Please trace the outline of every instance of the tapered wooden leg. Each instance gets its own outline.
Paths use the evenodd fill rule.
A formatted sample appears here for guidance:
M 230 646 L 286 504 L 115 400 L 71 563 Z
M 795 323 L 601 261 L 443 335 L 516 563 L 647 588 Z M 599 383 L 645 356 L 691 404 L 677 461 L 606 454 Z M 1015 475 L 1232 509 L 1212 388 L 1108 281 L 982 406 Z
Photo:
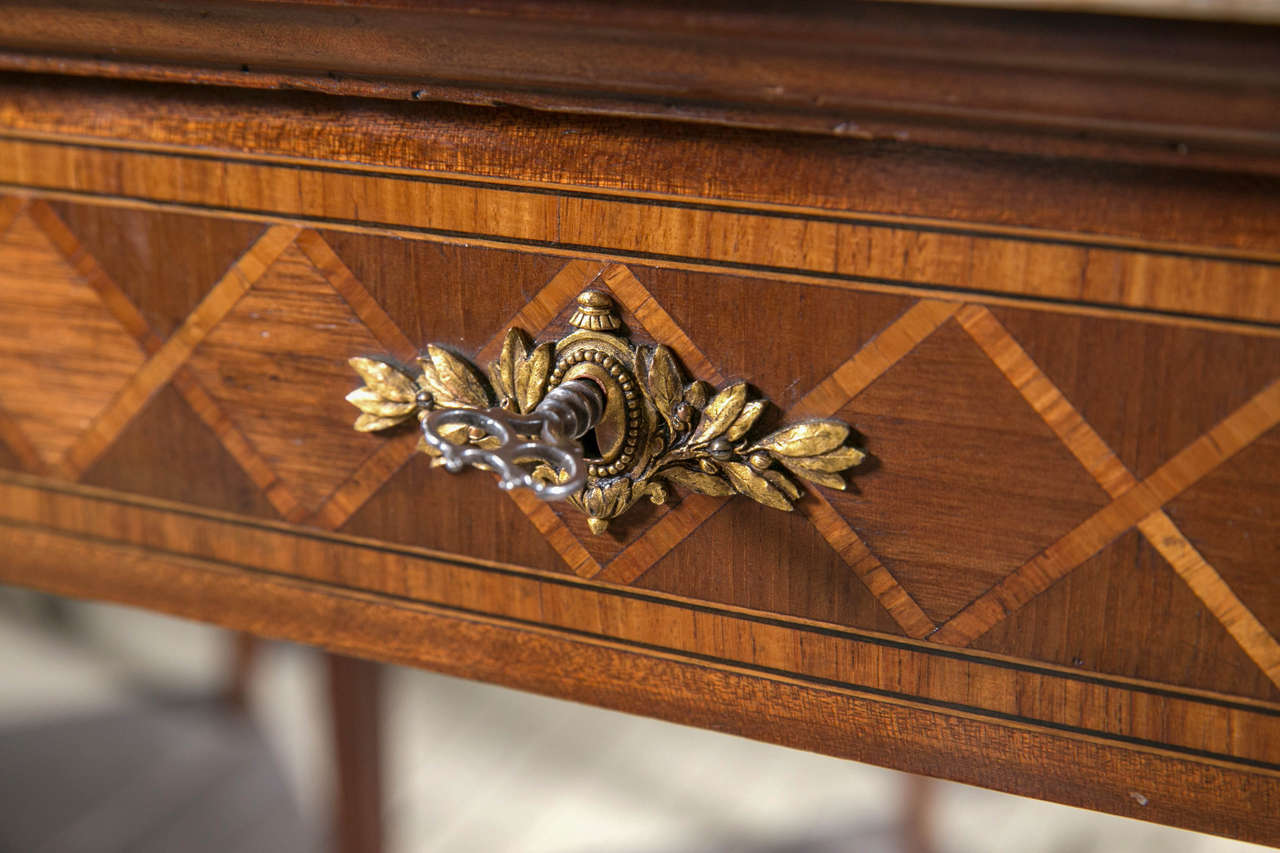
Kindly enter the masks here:
M 380 853 L 383 846 L 382 808 L 379 665 L 369 662 L 337 655 L 326 655 L 335 750 L 337 781 L 334 836 L 336 853 Z
M 224 694 L 224 700 L 241 712 L 247 710 L 249 686 L 261 641 L 249 633 L 235 633 L 232 638 L 233 648 L 231 670 Z
M 905 785 L 903 804 L 903 850 L 907 853 L 933 853 L 934 849 L 932 830 L 935 796 L 937 791 L 935 779 L 910 774 L 904 781 Z

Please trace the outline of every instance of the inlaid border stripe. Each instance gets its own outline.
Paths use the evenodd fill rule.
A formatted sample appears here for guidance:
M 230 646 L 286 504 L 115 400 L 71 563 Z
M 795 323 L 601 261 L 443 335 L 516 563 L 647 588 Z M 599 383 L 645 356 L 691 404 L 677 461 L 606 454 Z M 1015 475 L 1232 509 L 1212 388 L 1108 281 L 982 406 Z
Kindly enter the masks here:
M 1135 486 L 1138 481 L 1111 449 L 987 308 L 979 305 L 967 305 L 957 313 L 956 320 L 986 354 L 1100 486 L 1114 499 Z
M 144 318 L 124 293 L 106 273 L 44 199 L 33 199 L 23 213 L 44 236 L 81 279 L 96 295 L 102 307 L 123 329 L 133 339 L 138 357 L 143 362 L 159 348 L 161 341 L 151 331 Z M 56 475 L 71 479 L 76 479 L 85 471 L 71 460 L 71 452 L 75 446 L 75 441 L 50 468 Z
M 339 529 L 370 499 L 380 490 L 403 465 L 413 460 L 420 437 L 417 428 L 386 439 L 384 444 L 368 457 L 323 503 L 309 520 L 332 531 Z M 426 464 L 425 456 L 421 461 Z
M 809 498 L 798 503 L 797 507 L 841 557 L 907 635 L 918 639 L 927 637 L 937 628 L 914 599 L 878 559 L 821 492 L 814 488 Z
M 725 499 L 690 493 L 679 500 L 679 504 L 658 520 L 614 558 L 604 569 L 592 577 L 598 580 L 628 585 L 638 579 L 720 509 Z
M 17 457 L 23 469 L 31 473 L 40 474 L 48 474 L 48 467 L 40 455 L 37 449 L 16 422 L 4 411 L 0 409 L 0 442 Z
M 304 229 L 295 240 L 295 245 L 349 306 L 359 320 L 374 337 L 395 358 L 406 364 L 411 363 L 418 353 L 417 349 L 319 233 L 312 229 Z M 350 476 L 335 488 L 311 516 L 311 521 L 336 530 L 385 483 L 412 455 L 417 445 L 416 430 L 406 437 L 398 436 L 390 439 L 366 458 Z
M 24 470 L 38 474 L 46 473 L 48 469 L 38 451 L 25 434 L 11 418 L 8 414 L 0 409 L 0 440 L 18 459 Z M 11 227 L 26 206 L 26 201 L 17 197 L 0 196 L 0 238 Z
M 46 530 L 58 537 L 142 547 L 150 553 L 326 582 L 358 594 L 386 594 L 484 617 L 511 618 L 541 629 L 574 629 L 631 650 L 676 644 L 686 652 L 741 665 L 762 667 L 788 678 L 811 678 L 942 706 L 962 705 L 1002 720 L 1085 726 L 1105 737 L 1140 739 L 1156 748 L 1210 750 L 1229 761 L 1263 762 L 1280 774 L 1274 742 L 1241 736 L 1250 728 L 1261 733 L 1272 729 L 1280 711 L 1276 703 L 1244 702 L 1194 691 L 1176 690 L 990 658 L 972 659 L 955 679 L 957 663 L 968 656 L 929 644 L 865 632 L 835 630 L 625 590 L 590 590 L 571 575 L 537 575 L 471 565 L 424 553 L 417 556 L 363 542 L 346 548 L 319 536 L 298 535 L 285 527 L 244 527 L 231 518 L 200 521 L 186 515 L 178 526 L 171 512 L 95 501 L 91 512 L 84 497 L 21 485 L 13 478 L 3 478 L 5 528 Z M 1159 716 L 1144 712 L 1170 699 L 1186 703 L 1177 713 L 1190 724 L 1168 737 Z M 1066 691 L 1077 703 L 1046 706 L 1035 700 L 1036 690 Z M 701 624 L 703 631 L 671 631 L 670 625 Z M 1117 703 L 1125 703 L 1142 713 L 1116 715 Z M 917 672 L 920 681 L 904 685 L 900 672 Z M 194 542 L 187 523 L 193 521 L 200 537 Z
M 916 303 L 895 321 L 884 329 L 794 405 L 787 414 L 788 418 L 829 417 L 842 408 L 940 327 L 958 310 L 960 303 L 925 299 Z
M 28 203 L 26 199 L 13 196 L 0 196 L 0 235 L 7 231 Z
M 135 374 L 67 453 L 67 464 L 74 470 L 85 471 L 115 440 L 150 397 L 170 380 L 207 334 L 234 306 L 294 238 L 300 229 L 282 225 L 270 228 L 241 256 L 183 323 Z
M 142 348 L 146 355 L 152 355 L 160 348 L 162 341 L 151 329 L 141 313 L 115 281 L 111 278 L 52 208 L 43 199 L 35 199 L 28 207 L 27 214 L 45 234 L 94 291 L 107 309 Z
M 31 218 L 97 293 L 109 311 L 134 338 L 148 357 L 154 356 L 165 346 L 162 338 L 153 332 L 145 318 L 119 286 L 84 247 L 60 217 L 43 200 L 36 200 L 27 209 Z M 175 371 L 171 383 L 198 417 L 211 429 L 281 516 L 292 521 L 300 521 L 305 513 L 265 460 L 226 415 L 184 364 Z M 68 461 L 59 466 L 62 476 L 75 479 L 85 470 L 74 468 Z M 149 396 L 139 402 L 137 410 L 127 416 L 131 422 L 145 406 Z
M 0 185 L 154 201 L 310 222 L 403 228 L 440 236 L 469 237 L 658 261 L 702 260 L 745 269 L 802 272 L 860 283 L 879 282 L 951 290 L 972 299 L 975 276 L 996 292 L 1062 302 L 1080 301 L 1191 315 L 1202 314 L 1270 324 L 1280 323 L 1280 311 L 1269 296 L 1280 276 L 1280 264 L 1186 251 L 1156 251 L 1105 244 L 984 232 L 970 228 L 911 227 L 794 212 L 719 206 L 705 201 L 676 202 L 593 195 L 570 188 L 555 190 L 426 176 L 368 172 L 319 163 L 305 165 L 194 156 L 186 152 L 163 152 L 0 137 Z M 1193 277 L 1214 286 L 1190 290 L 1154 286 L 1163 280 Z M 1030 279 L 1020 271 L 1032 268 L 1039 272 Z
M 1280 644 L 1235 594 L 1217 572 L 1177 528 L 1167 514 L 1162 511 L 1151 514 L 1138 523 L 1138 527 L 1156 549 L 1160 552 L 1206 607 L 1222 624 L 1244 651 L 1263 671 L 1272 682 L 1280 687 Z
M 833 414 L 942 325 L 957 310 L 958 304 L 922 299 L 906 311 L 819 384 L 787 413 L 788 419 Z M 699 525 L 709 519 L 723 504 L 723 499 L 717 500 L 698 495 L 691 495 L 682 500 L 680 507 L 660 519 L 608 565 L 598 579 L 631 584 L 645 573 Z M 857 548 L 866 549 L 851 528 L 833 512 L 830 517 L 822 516 L 829 524 L 818 524 L 810 512 L 805 512 L 817 530 L 851 567 L 872 593 L 910 636 L 922 636 L 915 632 L 934 628 L 909 594 L 883 567 L 868 564 Z
M 1042 400 L 1040 404 L 1035 403 L 1035 398 L 1044 396 L 1042 395 L 1043 389 L 1034 389 L 1030 384 L 1022 383 L 1015 380 L 1014 383 L 1029 401 L 1045 418 L 1046 422 L 1049 422 L 1051 427 L 1059 434 L 1072 450 L 1072 451 L 1100 481 L 1104 486 L 1113 497 L 1127 485 L 1130 485 L 1132 480 L 1131 476 L 1126 473 L 1118 478 L 1117 480 L 1115 475 L 1108 479 L 1104 479 L 1104 475 L 1098 473 L 1099 470 L 1096 465 L 1092 465 L 1088 460 L 1090 455 L 1096 458 L 1100 455 L 1096 453 L 1090 454 L 1079 450 L 1081 440 L 1082 441 L 1087 442 L 1090 438 L 1097 439 L 1097 443 L 1105 454 L 1109 454 L 1110 452 L 1101 442 L 1093 431 L 1078 418 L 1078 414 L 1071 408 L 1069 403 L 1067 403 L 1065 409 L 1058 414 L 1064 414 L 1069 422 L 1072 416 L 1079 420 L 1079 424 L 1067 423 L 1061 423 L 1057 426 L 1054 425 L 1053 418 L 1053 413 L 1049 411 L 1048 404 Z M 394 326 L 391 322 L 372 301 L 371 299 L 367 299 L 367 307 L 369 307 L 378 314 L 380 314 L 382 319 L 385 319 L 385 324 L 394 330 Z M 1083 424 L 1084 430 L 1081 434 L 1077 436 L 1077 440 L 1073 442 L 1068 436 L 1073 432 L 1081 432 L 1075 428 L 1082 424 Z M 133 330 L 128 321 L 131 318 L 125 317 L 121 317 L 122 322 L 124 322 L 126 326 L 131 328 L 136 334 L 141 335 L 141 326 L 139 330 Z M 362 292 L 366 298 L 368 293 L 355 281 L 354 276 L 350 276 L 349 271 L 347 271 L 350 278 L 359 288 L 358 294 Z M 96 265 L 88 255 L 81 251 L 78 253 L 88 260 L 96 270 Z M 1034 383 L 1038 379 L 1044 379 L 1042 374 L 1038 377 L 1034 375 L 1029 377 L 1028 382 Z M 321 244 L 322 249 L 328 249 L 327 245 L 324 244 L 317 234 L 315 239 Z M 617 267 L 627 273 L 627 277 L 634 281 L 634 277 L 629 274 L 623 267 Z M 668 320 L 671 318 L 664 311 L 660 314 Z M 999 357 L 992 354 L 992 358 L 999 364 Z M 374 322 L 377 323 L 381 320 L 376 316 L 374 316 Z M 1123 482 L 1125 477 L 1129 477 L 1130 483 Z M 678 331 L 678 326 L 675 326 L 674 321 L 671 321 L 672 326 Z M 335 261 L 337 256 L 333 256 L 330 250 L 329 255 Z M 104 274 L 102 277 L 105 282 L 110 283 Z M 366 321 L 366 325 L 369 325 L 369 321 L 362 316 L 361 319 Z M 1052 391 L 1056 392 L 1056 389 L 1052 387 L 1051 383 L 1048 383 Z M 346 266 L 341 266 L 341 262 L 339 260 L 338 263 L 344 271 Z M 1114 454 L 1111 454 L 1113 460 L 1118 464 L 1118 460 L 1114 460 Z M 133 310 L 131 305 L 126 305 L 129 309 Z M 1187 548 L 1190 548 L 1189 543 L 1185 543 Z M 1065 400 L 1060 400 L 1061 403 L 1065 403 Z M 141 321 L 140 315 L 138 319 L 140 323 Z M 985 309 L 979 309 L 984 312 L 985 312 Z M 45 207 L 42 203 L 40 207 Z M 312 263 L 316 263 L 314 258 Z M 986 316 L 990 316 L 988 311 Z M 1216 577 L 1216 573 L 1214 573 L 1213 577 Z M 118 313 L 120 312 L 113 311 L 113 313 Z M 1005 369 L 1003 365 L 1001 370 Z M 1237 633 L 1239 632 L 1233 632 L 1233 635 Z M 77 268 L 79 268 L 79 264 L 77 264 Z M 90 269 L 90 273 L 94 272 Z M 634 283 L 638 286 L 638 282 Z M 662 311 L 659 307 L 658 311 Z M 991 355 L 991 351 L 987 354 Z M 1025 356 L 1025 352 L 1021 354 Z M 1008 375 L 1008 371 L 1006 371 L 1006 375 Z M 1194 552 L 1194 548 L 1190 550 Z M 691 341 L 689 346 L 692 346 Z M 51 211 L 48 212 L 52 215 Z M 143 402 L 145 404 L 145 398 Z M 1114 469 L 1112 473 L 1114 474 Z
M 1280 381 L 1278 379 L 1142 481 L 1113 501 L 964 608 L 929 638 L 949 645 L 967 645 L 1113 541 L 1120 534 L 1160 508 L 1280 422 Z
M 602 568 L 550 506 L 527 490 L 519 489 L 508 493 L 513 501 L 577 576 L 584 577 L 596 577 Z
M 236 461 L 281 517 L 289 521 L 300 522 L 306 517 L 307 512 L 283 483 L 276 472 L 244 433 L 238 429 L 191 370 L 185 366 L 175 372 L 170 383 L 194 412 L 216 436 L 221 444 Z
M 370 559 L 399 558 L 425 561 L 445 572 L 457 569 L 521 581 L 530 580 L 553 587 L 596 592 L 606 598 L 666 605 L 696 615 L 717 615 L 815 636 L 851 640 L 884 649 L 915 652 L 937 659 L 1064 679 L 1075 684 L 1118 688 L 1154 698 L 1175 698 L 1280 719 L 1280 702 L 1102 673 L 967 648 L 955 648 L 870 630 L 708 601 L 659 591 L 605 584 L 569 574 L 474 558 L 421 546 L 396 543 L 133 494 L 0 469 L 0 516 L 19 524 L 86 534 L 98 539 L 137 545 L 225 563 L 245 563 L 243 548 L 248 548 L 255 566 L 288 574 L 296 565 L 289 552 L 294 548 L 340 549 L 344 555 L 337 563 L 346 566 L 368 554 Z M 211 524 L 237 535 L 219 534 L 194 542 L 183 530 L 192 523 L 200 530 Z M 245 538 L 286 534 L 271 548 L 247 544 Z M 466 593 L 447 580 L 441 588 L 451 595 Z M 503 585 L 498 598 L 508 600 L 509 592 Z M 134 522 L 145 517 L 151 521 L 136 526 Z
M 957 320 L 1092 476 L 1114 500 L 1138 484 L 1136 478 L 987 308 L 968 304 L 957 313 Z M 1249 657 L 1256 662 L 1272 682 L 1280 686 L 1280 645 L 1200 554 L 1163 511 L 1155 512 L 1138 522 L 1138 529 L 1169 563 L 1211 613 L 1220 621 Z
M 579 259 L 570 261 L 491 338 L 489 342 L 478 351 L 475 362 L 483 367 L 499 357 L 508 329 L 521 328 L 535 338 L 541 335 L 564 307 L 584 289 L 601 276 L 607 265 L 603 262 Z
M 385 346 L 395 358 L 408 362 L 417 355 L 418 350 L 376 301 L 321 235 L 312 229 L 303 229 L 293 242 L 299 249 L 346 302 L 358 318 L 377 340 Z
M 590 259 L 602 265 L 613 262 L 660 266 L 667 269 L 720 274 L 746 275 L 762 279 L 865 292 L 954 301 L 978 300 L 985 304 L 1079 316 L 1119 319 L 1253 336 L 1280 337 L 1280 323 L 1229 316 L 1210 316 L 1169 309 L 1046 297 L 1028 294 L 949 287 L 930 282 L 823 273 L 790 268 L 604 249 L 599 246 L 523 241 L 474 232 L 456 232 L 300 215 L 288 216 L 247 209 L 234 209 L 154 200 L 149 198 L 37 187 L 0 181 L 0 188 L 28 197 L 38 197 L 111 207 L 196 215 L 246 222 L 308 226 L 327 230 L 471 247 L 511 250 L 566 259 Z
M 787 415 L 787 419 L 830 416 L 839 411 L 936 331 L 959 310 L 960 304 L 935 300 L 921 300 L 913 305 L 794 405 Z M 919 638 L 929 635 L 936 627 L 915 600 L 874 554 L 816 487 L 811 487 L 812 496 L 797 505 L 819 533 L 840 556 L 908 636 Z
M 607 266 L 601 275 L 602 279 L 623 306 L 631 312 L 647 332 L 657 341 L 666 346 L 678 355 L 691 376 L 714 385 L 722 384 L 726 379 L 720 371 L 694 343 L 679 325 L 640 282 L 627 266 L 615 263 Z

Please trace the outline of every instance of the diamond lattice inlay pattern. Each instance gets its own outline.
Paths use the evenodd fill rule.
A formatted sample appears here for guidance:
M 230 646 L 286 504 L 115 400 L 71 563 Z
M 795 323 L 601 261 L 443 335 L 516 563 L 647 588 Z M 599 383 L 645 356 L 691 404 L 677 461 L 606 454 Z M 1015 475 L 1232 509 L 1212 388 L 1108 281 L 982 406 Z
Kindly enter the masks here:
M 1280 699 L 1280 691 L 1244 652 L 1155 549 L 1136 531 L 1129 531 L 1063 579 L 974 642 L 976 648 L 1075 667 L 1157 681 L 1190 684 L 1216 691 L 1272 700 Z M 1152 655 L 1151 649 L 1176 650 Z
M 866 478 L 858 493 L 836 493 L 829 500 L 936 624 L 942 622 L 1108 502 L 1107 496 L 954 319 L 949 321 L 836 414 L 865 431 L 881 467 L 874 477 Z M 917 507 L 932 523 L 921 527 L 906 507 Z
M 1280 522 L 1273 508 L 1280 502 L 1280 427 L 1276 427 L 1168 505 L 1169 515 L 1231 587 L 1242 597 L 1270 632 L 1280 635 L 1280 585 L 1274 569 L 1280 566 Z M 1272 571 L 1258 572 L 1257 567 L 1271 567 Z
M 1143 581 L 1175 603 L 1196 601 L 1192 622 L 1239 649 L 1231 665 L 1255 666 L 1272 684 L 1280 684 L 1280 645 L 1234 589 L 1241 572 L 1214 532 L 1200 530 L 1195 502 L 1222 481 L 1210 475 L 1280 423 L 1280 379 L 1266 377 L 1252 398 L 1225 401 L 1220 419 L 1164 459 L 1118 455 L 1086 419 L 1097 401 L 1078 409 L 1068 397 L 1089 385 L 1082 368 L 1041 370 L 1034 353 L 1049 352 L 1032 313 L 1005 317 L 981 305 L 868 294 L 813 293 L 814 305 L 828 306 L 801 345 L 821 348 L 823 369 L 805 374 L 806 389 L 769 373 L 788 418 L 841 415 L 862 429 L 878 462 L 855 475 L 856 491 L 845 494 L 815 488 L 790 517 L 722 515 L 725 501 L 692 494 L 638 516 L 609 539 L 592 539 L 576 517 L 518 492 L 472 503 L 505 506 L 464 526 L 465 513 L 423 538 L 417 518 L 430 519 L 432 502 L 473 489 L 403 488 L 450 475 L 429 469 L 406 479 L 405 465 L 427 465 L 415 452 L 413 431 L 387 437 L 356 434 L 342 397 L 358 382 L 345 365 L 351 355 L 383 353 L 405 360 L 427 341 L 411 340 L 351 270 L 381 269 L 378 257 L 360 257 L 350 268 L 320 233 L 284 225 L 266 227 L 228 268 L 190 285 L 201 301 L 177 327 L 157 307 L 138 303 L 147 289 L 117 286 L 83 246 L 104 247 L 110 213 L 60 217 L 44 202 L 0 198 L 0 439 L 7 464 L 136 491 L 146 478 L 117 483 L 100 459 L 137 458 L 139 437 L 128 432 L 161 398 L 168 412 L 185 405 L 221 445 L 256 490 L 286 519 L 340 530 L 350 519 L 371 530 L 365 507 L 397 513 L 398 524 L 373 529 L 411 531 L 416 542 L 474 557 L 475 544 L 518 533 L 539 542 L 496 549 L 487 557 L 788 615 L 1063 661 L 1051 635 L 1027 638 L 1023 620 L 1004 621 L 1030 602 L 1059 614 L 1058 599 L 1097 597 L 1090 578 L 1124 578 L 1126 550 L 1108 547 L 1127 534 L 1144 556 Z M 606 262 L 539 258 L 536 268 L 550 280 L 509 284 L 523 292 L 515 316 L 496 319 L 492 304 L 474 316 L 458 301 L 482 365 L 497 355 L 506 328 L 519 325 L 535 337 L 551 337 L 578 292 L 589 285 L 613 293 L 634 335 L 668 344 L 695 378 L 721 383 L 750 353 L 697 342 L 744 318 L 700 324 L 691 304 L 711 298 L 705 281 Z M 468 269 L 470 253 L 489 252 L 486 262 L 517 270 L 521 255 L 438 244 L 431 257 L 395 261 Z M 1156 679 L 1178 666 L 1150 666 L 1141 648 L 1104 649 L 1096 665 Z M 404 281 L 419 294 L 410 300 L 380 278 L 376 292 L 395 295 L 394 316 L 414 317 L 416 299 L 451 282 Z M 728 538 L 734 564 L 700 575 L 697 543 Z M 757 288 L 795 288 L 799 308 L 810 285 L 737 279 L 721 284 L 737 303 Z M 396 241 L 332 239 L 345 251 L 404 253 Z M 1117 334 L 1149 331 L 1141 321 L 1115 320 Z M 1157 411 L 1162 397 L 1148 388 L 1143 412 Z M 72 231 L 92 221 L 93 240 L 80 241 Z M 53 328 L 60 343 L 56 354 L 41 345 Z M 737 541 L 747 529 L 759 540 L 754 548 Z M 752 574 L 759 561 L 776 563 L 769 574 Z M 1070 575 L 1073 584 L 1039 598 Z M 1065 394 L 1052 375 L 1068 377 Z
M 38 220 L 47 219 L 49 211 L 43 206 L 18 213 L 0 238 L 0 352 L 0 406 L 45 468 L 60 469 L 68 451 L 145 361 L 142 350 Z M 55 337 L 67 343 L 52 350 L 48 342 Z
M 342 398 L 349 389 L 351 375 L 341 354 L 376 353 L 386 348 L 364 327 L 349 305 L 297 245 L 286 247 L 249 291 L 193 352 L 188 364 L 195 377 L 279 479 L 282 487 L 310 514 L 380 445 L 376 438 L 350 430 L 350 415 L 340 406 L 317 406 L 317 400 Z

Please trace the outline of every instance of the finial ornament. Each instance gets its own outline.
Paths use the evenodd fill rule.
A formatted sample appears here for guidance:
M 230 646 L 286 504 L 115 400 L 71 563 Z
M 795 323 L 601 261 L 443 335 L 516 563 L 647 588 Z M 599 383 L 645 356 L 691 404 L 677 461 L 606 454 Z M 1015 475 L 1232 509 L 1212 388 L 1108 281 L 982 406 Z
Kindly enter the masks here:
M 616 330 L 621 327 L 621 321 L 616 313 L 613 301 L 609 296 L 598 290 L 586 290 L 577 297 L 577 308 L 569 321 L 571 325 L 579 329 L 595 331 L 607 331 Z

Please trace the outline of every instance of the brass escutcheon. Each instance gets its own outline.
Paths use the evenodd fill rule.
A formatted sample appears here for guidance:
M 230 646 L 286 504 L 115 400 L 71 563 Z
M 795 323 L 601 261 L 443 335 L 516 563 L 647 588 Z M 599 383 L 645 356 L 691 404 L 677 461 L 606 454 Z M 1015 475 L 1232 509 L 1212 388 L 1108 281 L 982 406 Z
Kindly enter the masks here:
M 845 488 L 842 472 L 862 462 L 865 452 L 848 444 L 851 427 L 835 419 L 810 419 L 787 425 L 759 438 L 749 437 L 769 401 L 751 398 L 746 382 L 734 382 L 714 392 L 704 381 L 688 381 L 669 348 L 633 344 L 624 332 L 612 299 L 599 290 L 580 293 L 570 323 L 575 330 L 558 340 L 534 345 L 522 329 L 509 330 L 500 357 L 489 366 L 488 382 L 468 360 L 432 344 L 410 369 L 381 359 L 362 357 L 349 359 L 366 384 L 345 398 L 361 410 L 354 429 L 369 432 L 385 430 L 416 419 L 425 425 L 432 413 L 447 410 L 485 410 L 487 419 L 435 416 L 434 423 L 453 422 L 432 439 L 447 452 L 453 450 L 441 438 L 457 446 L 498 452 L 503 440 L 474 424 L 499 421 L 527 423 L 550 392 L 573 380 L 588 380 L 604 399 L 603 408 L 579 444 L 587 468 L 586 484 L 565 499 L 587 514 L 591 530 L 597 533 L 642 498 L 659 505 L 668 499 L 670 484 L 713 497 L 741 494 L 767 506 L 789 511 L 802 493 L 792 476 L 833 488 Z M 564 481 L 564 474 L 544 460 L 529 463 L 531 478 L 550 484 Z M 441 464 L 441 451 L 422 440 L 418 448 Z

